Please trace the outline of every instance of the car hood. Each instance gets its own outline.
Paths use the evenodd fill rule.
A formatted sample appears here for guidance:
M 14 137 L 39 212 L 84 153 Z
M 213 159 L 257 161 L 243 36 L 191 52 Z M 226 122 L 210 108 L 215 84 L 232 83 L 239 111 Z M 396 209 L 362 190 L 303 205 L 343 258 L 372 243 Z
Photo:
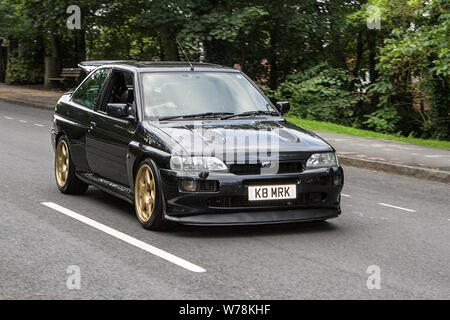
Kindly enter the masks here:
M 276 151 L 286 158 L 306 159 L 313 152 L 335 151 L 329 144 L 315 134 L 283 119 L 267 119 L 263 120 L 253 119 L 243 119 L 240 120 L 183 121 L 159 122 L 152 122 L 153 126 L 175 142 L 178 147 L 178 152 L 191 155 L 198 155 L 205 154 L 205 150 L 210 153 L 213 149 L 217 157 L 218 151 L 233 152 L 237 154 L 258 154 L 257 150 Z

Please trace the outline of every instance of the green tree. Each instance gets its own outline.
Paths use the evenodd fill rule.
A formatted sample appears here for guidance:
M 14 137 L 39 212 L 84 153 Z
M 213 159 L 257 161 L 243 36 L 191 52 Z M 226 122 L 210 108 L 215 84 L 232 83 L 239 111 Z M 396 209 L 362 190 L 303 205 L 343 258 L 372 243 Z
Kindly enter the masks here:
M 398 124 L 396 128 L 404 134 L 413 132 L 441 139 L 449 139 L 449 86 L 450 40 L 448 36 L 450 23 L 449 2 L 444 0 L 437 0 L 425 4 L 421 9 L 414 11 L 412 18 L 408 20 L 409 24 L 394 28 L 390 37 L 385 40 L 384 46 L 380 51 L 380 60 L 377 67 L 380 73 L 380 81 L 372 88 L 381 94 L 380 110 L 369 116 L 369 125 L 378 119 L 382 119 L 385 114 L 383 110 L 391 114 L 394 110 L 398 115 Z M 425 104 L 429 104 L 429 109 L 425 109 Z M 418 101 L 420 108 L 415 107 Z M 412 4 L 417 5 L 418 0 Z

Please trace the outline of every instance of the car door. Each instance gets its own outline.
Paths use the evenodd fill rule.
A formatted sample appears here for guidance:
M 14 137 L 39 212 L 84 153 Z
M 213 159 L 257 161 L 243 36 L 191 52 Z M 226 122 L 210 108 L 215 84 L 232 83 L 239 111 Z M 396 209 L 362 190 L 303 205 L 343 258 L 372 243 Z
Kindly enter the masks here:
M 56 107 L 63 109 L 57 112 L 66 119 L 67 125 L 60 126 L 69 138 L 71 143 L 72 159 L 78 171 L 89 171 L 86 155 L 86 134 L 89 129 L 92 114 L 99 102 L 100 97 L 110 71 L 109 67 L 104 69 L 100 69 L 89 75 L 75 91 L 67 102 L 67 106 Z
M 128 145 L 133 139 L 137 124 L 135 94 L 135 84 L 134 73 L 124 70 L 120 70 L 114 69 L 111 73 L 101 102 L 93 114 L 91 121 L 91 129 L 88 131 L 86 139 L 86 148 L 87 160 L 90 168 L 93 173 L 98 176 L 113 182 L 128 186 L 130 185 L 127 173 L 127 159 Z M 109 103 L 126 103 L 128 106 L 128 116 L 124 118 L 116 118 L 106 113 L 106 105 Z

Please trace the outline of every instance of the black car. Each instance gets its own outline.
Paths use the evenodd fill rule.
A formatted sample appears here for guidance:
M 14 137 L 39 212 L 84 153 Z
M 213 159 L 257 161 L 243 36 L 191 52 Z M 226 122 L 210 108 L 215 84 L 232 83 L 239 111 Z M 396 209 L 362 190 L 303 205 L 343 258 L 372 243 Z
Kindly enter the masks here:
M 55 150 L 55 175 L 58 188 L 62 193 L 81 194 L 91 185 L 133 204 L 140 223 L 148 229 L 159 229 L 168 221 L 191 225 L 231 225 L 281 223 L 301 221 L 324 220 L 338 216 L 340 212 L 340 195 L 343 184 L 343 171 L 333 148 L 315 134 L 283 119 L 282 115 L 289 111 L 289 102 L 279 102 L 274 106 L 248 77 L 238 70 L 206 63 L 113 61 L 82 62 L 80 66 L 90 73 L 77 89 L 62 96 L 56 106 L 52 134 L 52 143 Z

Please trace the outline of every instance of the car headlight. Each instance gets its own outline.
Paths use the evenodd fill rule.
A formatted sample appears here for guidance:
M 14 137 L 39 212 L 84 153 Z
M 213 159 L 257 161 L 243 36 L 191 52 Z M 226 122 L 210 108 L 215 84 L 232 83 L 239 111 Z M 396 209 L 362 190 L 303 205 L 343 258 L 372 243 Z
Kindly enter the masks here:
M 336 166 L 338 165 L 338 160 L 336 154 L 333 152 L 327 152 L 325 153 L 315 153 L 311 155 L 307 161 L 306 165 L 306 169 L 310 169 L 321 168 Z
M 227 166 L 223 162 L 223 161 L 215 157 L 190 157 L 172 156 L 170 160 L 170 169 L 178 171 L 226 171 L 228 170 Z

